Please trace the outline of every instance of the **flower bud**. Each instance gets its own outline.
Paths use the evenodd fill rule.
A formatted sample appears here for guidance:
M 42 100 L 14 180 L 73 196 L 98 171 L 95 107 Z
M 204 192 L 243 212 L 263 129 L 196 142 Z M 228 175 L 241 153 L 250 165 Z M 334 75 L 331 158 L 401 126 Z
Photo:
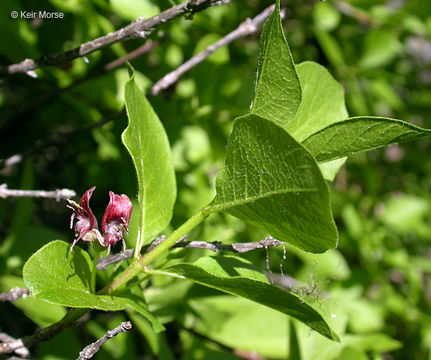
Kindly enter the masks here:
M 70 224 L 70 228 L 73 228 L 73 223 L 76 217 L 77 221 L 75 227 L 75 234 L 76 238 L 73 242 L 70 249 L 72 251 L 75 244 L 80 240 L 87 241 L 91 242 L 97 239 L 103 247 L 103 239 L 98 229 L 98 224 L 97 220 L 92 211 L 89 205 L 89 201 L 95 188 L 96 187 L 92 187 L 84 193 L 80 199 L 79 204 L 71 200 L 68 200 L 69 204 L 67 207 L 73 210 L 74 212 L 71 216 Z
M 110 250 L 110 246 L 122 240 L 124 252 L 126 249 L 126 244 L 123 236 L 123 232 L 128 230 L 129 223 L 133 205 L 127 195 L 118 195 L 110 191 L 109 193 L 110 199 L 109 203 L 106 208 L 102 221 L 102 230 L 104 233 L 105 246 L 108 246 L 108 254 Z

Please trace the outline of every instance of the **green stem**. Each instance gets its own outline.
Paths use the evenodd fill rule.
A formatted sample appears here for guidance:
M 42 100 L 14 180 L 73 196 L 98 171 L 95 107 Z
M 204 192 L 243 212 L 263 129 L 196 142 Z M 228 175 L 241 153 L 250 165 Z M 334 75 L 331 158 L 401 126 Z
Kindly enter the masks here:
M 100 257 L 100 252 L 97 252 L 97 250 L 94 258 L 91 276 L 91 292 L 94 293 L 95 293 L 96 284 L 96 280 L 97 264 Z
M 167 250 L 172 246 L 180 239 L 187 234 L 198 225 L 208 217 L 211 213 L 212 208 L 203 208 L 196 214 L 190 218 L 182 225 L 178 228 L 162 242 L 151 251 L 147 253 L 139 260 L 142 266 L 147 266 L 163 253 L 163 252 Z

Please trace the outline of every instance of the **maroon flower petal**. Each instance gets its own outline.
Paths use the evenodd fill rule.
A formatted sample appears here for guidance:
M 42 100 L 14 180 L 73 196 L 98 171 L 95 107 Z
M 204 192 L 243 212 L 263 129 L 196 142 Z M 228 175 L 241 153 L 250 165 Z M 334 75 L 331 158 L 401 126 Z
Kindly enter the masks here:
M 118 195 L 110 191 L 109 193 L 110 199 L 103 216 L 102 223 L 102 230 L 104 233 L 105 244 L 109 247 L 117 242 L 122 241 L 124 250 L 125 250 L 125 243 L 123 235 L 123 231 L 127 231 L 133 206 L 128 196 L 124 194 Z
M 75 219 L 77 220 L 75 227 L 75 232 L 76 238 L 71 247 L 71 251 L 78 240 L 82 239 L 84 241 L 93 241 L 96 239 L 100 242 L 103 240 L 98 229 L 98 225 L 97 220 L 94 215 L 90 207 L 89 202 L 93 192 L 96 187 L 92 187 L 84 193 L 80 200 L 78 205 L 75 201 L 68 200 L 70 206 L 67 206 L 75 212 L 71 216 L 71 228 Z

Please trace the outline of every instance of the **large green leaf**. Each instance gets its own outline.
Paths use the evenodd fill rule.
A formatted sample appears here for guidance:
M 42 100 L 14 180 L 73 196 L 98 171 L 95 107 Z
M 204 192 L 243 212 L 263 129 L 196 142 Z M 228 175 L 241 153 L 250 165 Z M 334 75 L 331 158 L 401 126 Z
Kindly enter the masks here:
M 246 115 L 236 120 L 229 142 L 224 168 L 219 172 L 216 183 L 217 194 L 210 206 L 215 210 L 226 212 L 258 227 L 280 240 L 285 241 L 310 252 L 323 252 L 337 245 L 337 231 L 333 220 L 329 203 L 329 190 L 313 157 L 284 130 L 272 122 L 255 115 Z
M 330 339 L 338 340 L 337 334 L 333 333 L 321 315 L 303 300 L 296 296 L 279 288 L 269 284 L 264 274 L 259 271 L 254 265 L 243 259 L 231 256 L 218 256 L 214 257 L 202 257 L 192 264 L 186 263 L 176 264 L 164 270 L 177 276 L 180 275 L 190 280 L 205 286 L 211 287 L 227 293 L 245 298 L 277 310 L 287 315 L 294 317 L 326 337 Z
M 319 162 L 324 162 L 345 157 L 358 152 L 366 151 L 393 144 L 425 137 L 431 135 L 431 130 L 420 128 L 400 120 L 378 117 L 364 116 L 350 118 L 333 124 L 328 126 L 304 140 L 303 144 Z
M 55 304 L 77 308 L 90 308 L 104 310 L 121 310 L 127 307 L 127 301 L 120 297 L 104 295 L 96 295 L 90 291 L 90 284 L 92 263 L 88 253 L 76 246 L 73 251 L 70 251 L 70 244 L 58 240 L 49 243 L 40 249 L 32 256 L 29 259 L 24 266 L 23 273 L 24 281 L 34 297 Z
M 273 121 L 284 128 L 288 121 L 294 117 L 297 111 L 301 101 L 301 89 L 299 80 L 289 48 L 282 29 L 280 14 L 280 7 L 279 0 L 277 0 L 275 10 L 265 23 L 261 37 L 261 51 L 258 64 L 255 92 L 254 98 L 251 107 L 251 113 L 256 114 Z
M 176 184 L 173 163 L 168 139 L 162 124 L 148 101 L 138 87 L 133 77 L 126 83 L 125 92 L 125 102 L 129 120 L 129 124 L 122 135 L 122 140 L 131 155 L 136 169 L 139 189 L 138 198 L 141 210 L 140 225 L 135 254 L 138 254 L 143 245 L 150 241 L 169 224 L 176 196 Z

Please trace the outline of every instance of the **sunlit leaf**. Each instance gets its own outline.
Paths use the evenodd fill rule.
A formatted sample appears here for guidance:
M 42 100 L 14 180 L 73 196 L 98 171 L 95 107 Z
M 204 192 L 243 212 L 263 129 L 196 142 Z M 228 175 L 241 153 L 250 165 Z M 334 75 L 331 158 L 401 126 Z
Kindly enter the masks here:
M 168 225 L 171 219 L 173 207 L 176 197 L 176 182 L 172 158 L 168 139 L 162 124 L 150 104 L 137 85 L 133 77 L 126 83 L 125 94 L 126 107 L 129 120 L 129 124 L 122 135 L 122 140 L 133 160 L 137 174 L 138 182 L 138 199 L 140 206 L 140 229 L 137 241 L 135 254 L 139 253 L 142 246 L 151 240 Z
M 329 203 L 329 190 L 313 157 L 284 130 L 270 121 L 255 115 L 246 115 L 236 120 L 229 142 L 224 168 L 219 172 L 216 184 L 217 194 L 211 206 L 215 210 L 224 211 L 267 232 L 278 239 L 284 241 L 311 252 L 323 252 L 337 245 L 337 231 L 333 220 Z

